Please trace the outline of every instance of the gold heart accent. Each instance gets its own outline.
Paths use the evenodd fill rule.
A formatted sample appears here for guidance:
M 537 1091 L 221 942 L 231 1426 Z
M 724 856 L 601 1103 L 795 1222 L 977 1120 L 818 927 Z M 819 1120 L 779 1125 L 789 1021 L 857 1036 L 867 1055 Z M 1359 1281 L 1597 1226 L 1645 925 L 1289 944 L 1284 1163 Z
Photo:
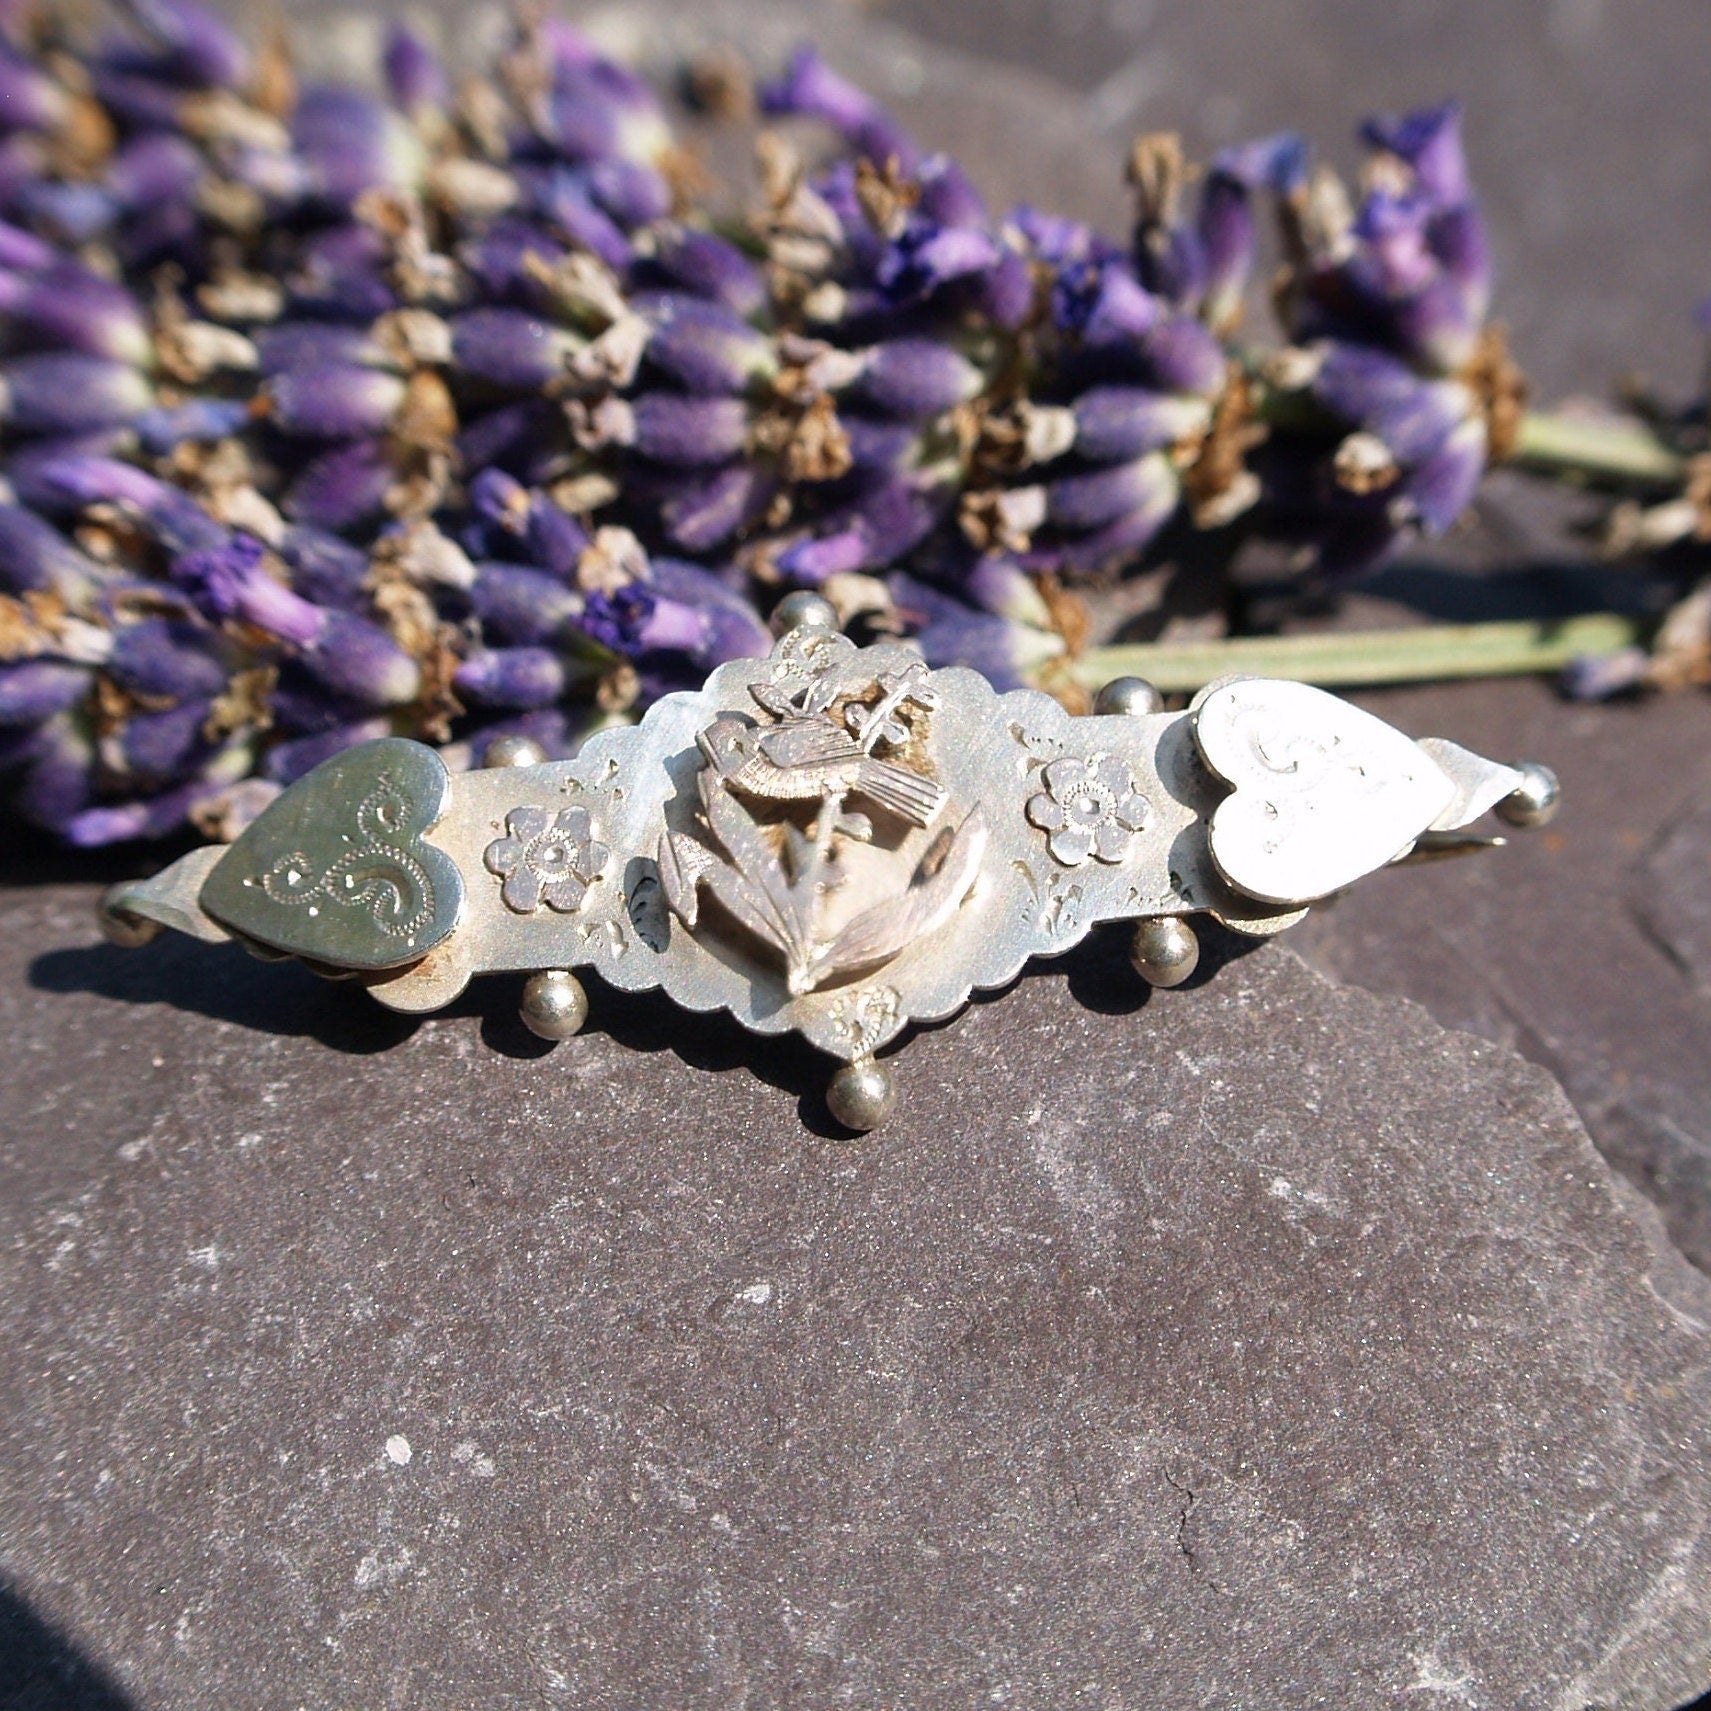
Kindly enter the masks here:
M 241 935 L 288 953 L 354 970 L 383 970 L 416 962 L 452 932 L 462 907 L 463 883 L 454 861 L 422 839 L 444 811 L 450 780 L 436 752 L 408 739 L 385 738 L 356 747 L 320 765 L 274 801 L 223 855 L 202 886 L 199 902 L 206 913 Z

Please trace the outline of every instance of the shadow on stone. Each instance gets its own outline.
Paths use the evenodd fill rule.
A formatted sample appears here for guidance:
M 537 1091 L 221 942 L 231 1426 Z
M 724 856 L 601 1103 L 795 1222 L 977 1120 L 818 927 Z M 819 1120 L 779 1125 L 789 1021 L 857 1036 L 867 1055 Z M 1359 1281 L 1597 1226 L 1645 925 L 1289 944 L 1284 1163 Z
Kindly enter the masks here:
M 22 1597 L 0 1578 L 0 1711 L 133 1711 L 133 1702 L 76 1648 L 70 1640 L 36 1614 Z
M 321 980 L 297 963 L 261 963 L 234 945 L 212 946 L 168 935 L 137 951 L 102 943 L 47 951 L 30 962 L 27 979 L 35 989 L 56 994 L 90 993 L 128 1004 L 161 1004 L 263 1033 L 311 1037 L 332 1049 L 356 1056 L 385 1050 L 404 1042 L 419 1024 L 419 1019 L 386 1010 L 353 984 Z

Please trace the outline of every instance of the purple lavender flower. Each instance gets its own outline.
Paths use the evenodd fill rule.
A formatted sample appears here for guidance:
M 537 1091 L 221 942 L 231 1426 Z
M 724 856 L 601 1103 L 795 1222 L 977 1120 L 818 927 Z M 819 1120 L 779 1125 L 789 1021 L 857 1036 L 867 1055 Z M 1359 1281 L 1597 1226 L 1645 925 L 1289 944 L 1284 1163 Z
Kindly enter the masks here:
M 238 618 L 290 646 L 316 678 L 334 691 L 377 707 L 412 701 L 420 689 L 420 669 L 379 626 L 340 610 L 318 607 L 298 595 L 268 569 L 266 551 L 258 540 L 239 534 L 219 549 L 190 553 L 175 559 L 170 570 L 175 584 L 192 597 L 199 609 L 212 619 Z
M 833 71 L 813 49 L 798 50 L 780 79 L 763 85 L 759 92 L 761 107 L 769 114 L 816 118 L 833 126 L 853 150 L 881 166 L 894 160 L 905 172 L 914 166 L 919 156 L 911 140 L 880 105 Z

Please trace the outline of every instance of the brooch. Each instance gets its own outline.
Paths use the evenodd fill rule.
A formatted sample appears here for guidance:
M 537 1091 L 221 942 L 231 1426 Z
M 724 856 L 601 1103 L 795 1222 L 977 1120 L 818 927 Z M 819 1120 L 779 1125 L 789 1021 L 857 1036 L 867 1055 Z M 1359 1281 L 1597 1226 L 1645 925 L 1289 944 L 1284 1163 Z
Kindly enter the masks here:
M 434 749 L 403 739 L 374 740 L 331 759 L 285 791 L 232 844 L 195 850 L 152 879 L 112 887 L 101 904 L 105 929 L 122 943 L 141 943 L 165 926 L 361 980 L 382 1004 L 414 1013 L 446 1006 L 476 973 L 526 970 L 521 1019 L 549 1041 L 574 1035 L 588 1014 L 578 968 L 630 992 L 656 988 L 690 1011 L 724 1010 L 760 1034 L 795 1030 L 840 1062 L 826 1090 L 831 1113 L 852 1130 L 873 1129 L 894 1106 L 893 1074 L 875 1056 L 911 1022 L 943 1019 L 1035 958 L 1065 952 L 1101 921 L 1136 919 L 1132 959 L 1145 981 L 1176 986 L 1196 967 L 1195 914 L 1251 936 L 1273 935 L 1361 875 L 1402 859 L 1499 843 L 1461 830 L 1490 810 L 1513 825 L 1540 824 L 1556 806 L 1556 782 L 1545 767 L 1498 765 L 1443 739 L 1412 740 L 1370 714 L 1302 683 L 1234 677 L 1207 686 L 1184 712 L 1166 713 L 1148 684 L 1119 679 L 1080 717 L 1035 690 L 1001 693 L 966 668 L 932 670 L 904 643 L 864 646 L 808 624 L 785 632 L 767 658 L 723 664 L 700 691 L 664 696 L 638 724 L 598 733 L 572 759 L 548 763 L 532 742 L 501 738 L 484 769 L 452 775 Z

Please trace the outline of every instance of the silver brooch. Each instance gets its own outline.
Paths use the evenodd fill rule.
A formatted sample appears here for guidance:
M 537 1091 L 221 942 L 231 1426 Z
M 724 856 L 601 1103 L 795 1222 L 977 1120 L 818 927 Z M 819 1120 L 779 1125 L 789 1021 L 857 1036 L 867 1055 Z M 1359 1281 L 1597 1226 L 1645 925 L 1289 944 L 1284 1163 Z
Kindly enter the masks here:
M 362 980 L 381 1003 L 415 1013 L 449 1004 L 477 972 L 528 971 L 521 1016 L 543 1038 L 565 1039 L 583 1024 L 588 1000 L 572 971 L 586 966 L 622 990 L 660 989 L 689 1011 L 725 1010 L 760 1034 L 795 1030 L 838 1060 L 827 1101 L 840 1122 L 869 1130 L 891 1111 L 895 1084 L 875 1055 L 910 1023 L 949 1017 L 977 990 L 1006 985 L 1032 957 L 1063 953 L 1104 920 L 1136 919 L 1133 961 L 1151 984 L 1178 985 L 1194 971 L 1199 947 L 1187 917 L 1204 914 L 1243 935 L 1270 936 L 1361 875 L 1409 856 L 1498 843 L 1460 830 L 1492 809 L 1511 824 L 1539 824 L 1555 805 L 1556 783 L 1544 767 L 1498 765 L 1439 738 L 1416 741 L 1333 696 L 1298 683 L 1228 678 L 1173 714 L 1132 679 L 1108 687 L 1090 716 L 1074 716 L 1038 691 L 999 693 L 968 669 L 932 670 L 905 644 L 861 648 L 827 629 L 791 629 L 766 658 L 723 665 L 700 692 L 667 695 L 637 725 L 600 732 L 571 760 L 550 763 L 516 739 L 484 770 L 452 776 L 432 749 L 399 738 L 374 741 L 334 758 L 287 790 L 230 846 L 196 850 L 153 879 L 115 887 L 102 902 L 108 931 L 132 943 L 167 925 L 211 941 L 235 938 Z

